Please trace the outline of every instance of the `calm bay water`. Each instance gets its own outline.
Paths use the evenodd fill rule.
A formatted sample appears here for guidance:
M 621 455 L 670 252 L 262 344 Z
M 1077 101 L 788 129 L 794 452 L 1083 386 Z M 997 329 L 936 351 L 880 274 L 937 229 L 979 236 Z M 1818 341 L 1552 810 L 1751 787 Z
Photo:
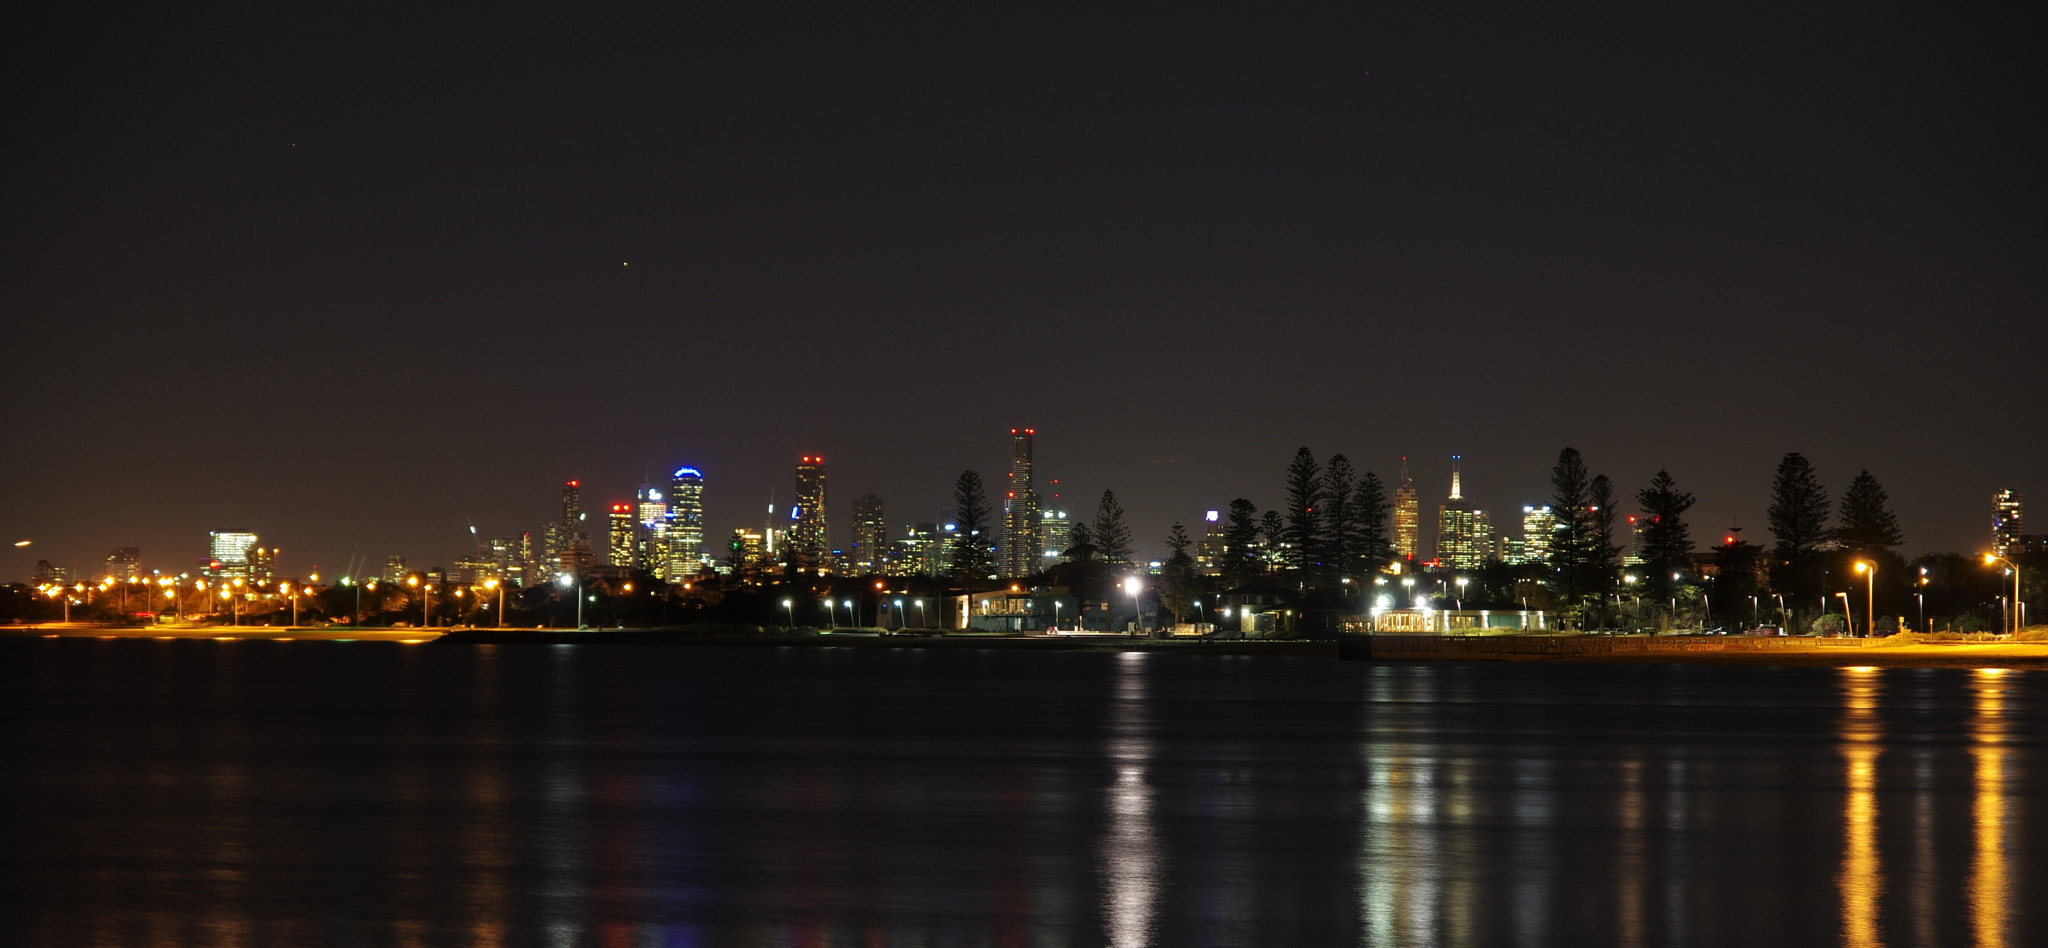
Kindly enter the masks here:
M 2039 673 L 1628 665 L 1382 665 L 1299 658 L 997 651 L 33 640 L 0 641 L 0 944 L 35 945 L 1750 945 L 2048 944 L 2041 890 L 2048 853 L 2048 677 Z

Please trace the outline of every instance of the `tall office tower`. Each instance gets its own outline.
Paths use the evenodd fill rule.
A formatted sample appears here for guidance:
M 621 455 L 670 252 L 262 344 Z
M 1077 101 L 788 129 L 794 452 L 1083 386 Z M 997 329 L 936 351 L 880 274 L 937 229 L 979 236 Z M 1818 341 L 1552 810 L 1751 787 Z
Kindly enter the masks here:
M 1630 542 L 1622 560 L 1623 566 L 1637 566 L 1645 562 L 1641 554 L 1643 525 L 1635 515 L 1628 515 L 1627 522 L 1630 533 Z
M 277 559 L 281 553 L 281 549 L 273 548 L 252 547 L 249 552 L 247 569 L 244 575 L 250 580 L 260 584 L 266 584 L 274 578 Z
M 1516 547 L 1516 556 L 1510 563 L 1548 563 L 1552 541 L 1559 524 L 1550 506 L 1525 505 L 1523 509 L 1522 536 Z
M 1452 475 L 1450 495 L 1439 507 L 1438 520 L 1439 531 L 1436 548 L 1436 559 L 1443 565 L 1459 569 L 1477 568 L 1483 560 L 1480 544 L 1479 521 L 1471 504 L 1462 497 L 1459 467 L 1460 456 L 1452 456 Z
M 516 554 L 519 562 L 518 585 L 523 589 L 541 585 L 552 580 L 552 576 L 535 547 L 531 531 L 524 531 L 519 537 Z
M 1004 507 L 1004 530 L 1001 552 L 1002 575 L 1008 579 L 1031 576 L 1040 568 L 1044 543 L 1042 508 L 1033 483 L 1033 438 L 1036 430 L 1011 428 L 1012 456 Z
M 885 561 L 888 544 L 883 500 L 869 492 L 857 498 L 853 501 L 852 520 L 853 547 L 852 552 L 854 574 L 863 576 L 880 574 Z
M 669 495 L 666 532 L 668 548 L 666 580 L 675 581 L 696 573 L 703 560 L 704 535 L 703 514 L 704 479 L 702 474 L 697 468 L 684 466 L 673 472 Z
M 608 526 L 607 560 L 609 565 L 616 567 L 634 567 L 639 565 L 635 552 L 638 529 L 638 524 L 633 505 L 621 502 L 609 505 Z
M 1203 576 L 1221 576 L 1225 549 L 1224 532 L 1219 510 L 1206 510 L 1204 520 L 1204 532 L 1202 538 L 1197 542 L 1195 560 L 1198 573 Z
M 2022 493 L 2013 489 L 2001 489 L 1993 495 L 1992 548 L 1994 555 L 2004 558 L 2018 541 L 2024 530 Z
M 634 555 L 637 566 L 661 577 L 668 577 L 668 503 L 661 489 L 643 483 L 636 492 L 635 509 Z
M 558 519 L 547 526 L 544 532 L 546 557 L 555 566 L 562 567 L 565 561 L 586 566 L 590 557 L 588 536 L 582 532 L 585 515 L 580 506 L 580 482 L 576 480 L 565 481 L 561 496 L 561 513 Z
M 122 547 L 114 549 L 107 557 L 105 575 L 117 581 L 128 581 L 140 578 L 140 552 L 138 547 Z
M 382 580 L 388 583 L 402 583 L 409 573 L 407 559 L 404 555 L 394 554 L 388 557 L 382 576 Z
M 1044 546 L 1042 554 L 1043 566 L 1049 567 L 1057 564 L 1065 559 L 1066 551 L 1073 546 L 1072 531 L 1073 524 L 1066 510 L 1044 510 L 1041 515 L 1043 542 Z
M 1404 456 L 1402 460 L 1398 485 L 1395 492 L 1394 515 L 1394 531 L 1395 551 L 1400 558 L 1411 561 L 1417 557 L 1419 533 L 1419 500 Z
M 804 564 L 814 567 L 821 564 L 829 548 L 829 532 L 827 518 L 826 468 L 822 456 L 802 456 L 795 472 L 796 495 L 792 515 L 788 552 Z
M 249 574 L 249 553 L 257 546 L 258 538 L 256 534 L 236 531 L 211 531 L 209 535 L 209 556 L 207 574 L 214 576 L 247 578 Z

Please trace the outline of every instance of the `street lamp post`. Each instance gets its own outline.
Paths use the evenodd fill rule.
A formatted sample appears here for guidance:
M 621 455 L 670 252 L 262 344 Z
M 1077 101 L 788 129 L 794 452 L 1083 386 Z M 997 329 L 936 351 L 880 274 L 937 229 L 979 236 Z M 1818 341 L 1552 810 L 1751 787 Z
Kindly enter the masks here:
M 495 589 L 498 594 L 498 627 L 502 629 L 505 624 L 505 584 L 501 579 L 494 578 L 486 581 L 486 588 Z
M 407 579 L 407 585 L 419 587 L 422 593 L 423 627 L 431 627 L 431 596 L 432 588 L 431 583 L 423 583 L 417 575 Z M 580 585 L 579 588 L 579 612 L 578 617 L 579 629 L 581 626 Z
M 577 627 L 580 631 L 583 627 L 583 589 L 580 572 L 573 576 L 567 573 L 559 574 L 557 583 L 565 588 L 573 587 L 576 592 L 577 611 L 576 615 Z
M 1850 613 L 1850 606 L 1847 592 L 1838 592 L 1834 594 L 1843 601 L 1845 624 L 1848 629 L 1848 633 L 1852 638 L 1856 634 L 1853 625 L 1853 620 Z
M 858 617 L 854 600 L 850 599 L 844 601 L 844 605 L 849 611 L 849 628 L 858 627 Z
M 2018 567 L 2006 558 L 1988 553 L 1983 557 L 1986 566 L 2001 562 L 2005 563 L 2013 577 L 2012 609 L 2008 612 L 2008 621 L 2013 632 L 2017 632 L 2022 615 L 2021 611 L 2023 607 L 2020 594 L 2020 575 Z
M 917 598 L 914 601 L 920 612 L 920 629 L 929 628 L 924 605 L 922 598 Z
M 1142 587 L 1137 577 L 1128 577 L 1124 584 L 1124 591 L 1132 597 L 1134 605 L 1134 614 L 1133 629 L 1141 635 L 1143 631 L 1141 602 L 1140 598 Z
M 1060 609 L 1060 600 L 1055 596 L 1052 603 L 1055 616 L 1051 631 L 1057 634 L 1058 630 Z
M 903 600 L 900 598 L 894 598 L 893 603 L 898 614 L 898 630 L 902 629 L 907 623 L 907 618 L 903 608 Z
M 1874 582 L 1877 569 L 1875 564 L 1867 561 L 1859 561 L 1854 565 L 1857 572 L 1865 574 L 1867 578 L 1866 618 L 1865 637 L 1874 636 L 1875 631 L 1874 618 Z
M 792 629 L 794 624 L 793 611 L 793 599 L 785 598 L 782 603 L 785 607 L 788 619 L 786 627 Z

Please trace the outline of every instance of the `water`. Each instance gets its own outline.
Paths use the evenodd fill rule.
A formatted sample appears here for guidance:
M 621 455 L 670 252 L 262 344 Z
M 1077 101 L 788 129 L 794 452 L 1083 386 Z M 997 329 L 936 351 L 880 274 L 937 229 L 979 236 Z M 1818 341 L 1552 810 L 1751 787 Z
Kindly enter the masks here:
M 994 651 L 35 640 L 0 641 L 0 943 L 47 945 L 1475 945 L 2039 944 L 2048 936 L 2038 891 L 2048 847 L 2042 743 L 2048 675 L 1940 670 L 1356 663 L 1300 658 Z

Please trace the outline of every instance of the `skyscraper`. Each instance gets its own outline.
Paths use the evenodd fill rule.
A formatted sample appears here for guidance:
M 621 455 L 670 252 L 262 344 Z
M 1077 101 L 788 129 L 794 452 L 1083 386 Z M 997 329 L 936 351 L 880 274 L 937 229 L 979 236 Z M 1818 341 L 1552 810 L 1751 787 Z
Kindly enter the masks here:
M 669 505 L 661 489 L 644 483 L 638 490 L 636 496 L 634 548 L 636 565 L 658 576 L 666 578 L 669 574 L 668 513 Z
M 853 542 L 852 554 L 854 571 L 858 575 L 875 575 L 881 573 L 885 562 L 888 543 L 883 500 L 869 492 L 857 498 L 853 501 L 852 520 Z
M 1550 506 L 1525 505 L 1523 509 L 1522 536 L 1516 548 L 1516 556 L 1509 562 L 1516 563 L 1548 563 L 1552 539 L 1559 523 Z
M 258 540 L 257 534 L 237 531 L 211 531 L 209 535 L 209 565 L 206 572 L 215 576 L 249 578 L 250 551 L 256 547 Z
M 1043 543 L 1042 565 L 1049 568 L 1065 559 L 1066 551 L 1073 546 L 1072 524 L 1066 510 L 1044 510 L 1041 515 Z
M 1201 576 L 1221 576 L 1226 543 L 1219 510 L 1206 510 L 1204 520 L 1204 532 L 1196 547 L 1195 559 L 1197 570 Z
M 703 510 L 704 481 L 701 472 L 693 467 L 684 466 L 677 469 L 672 476 L 671 489 L 668 497 L 667 568 L 664 578 L 672 582 L 695 573 L 701 564 L 704 543 Z
M 115 549 L 107 556 L 105 575 L 117 581 L 126 581 L 140 578 L 140 550 L 136 547 L 120 547 Z
M 1462 496 L 1459 467 L 1460 456 L 1452 456 L 1452 475 L 1450 495 L 1439 507 L 1439 532 L 1435 557 L 1443 565 L 1459 569 L 1477 568 L 1483 561 L 1485 553 L 1481 544 L 1491 536 L 1482 536 L 1482 516 Z
M 622 502 L 610 504 L 608 520 L 608 564 L 615 567 L 635 567 L 640 565 L 636 551 L 639 528 L 634 505 Z
M 827 519 L 826 468 L 822 456 L 803 456 L 795 472 L 796 497 L 790 534 L 790 554 L 813 568 L 820 567 L 829 548 L 829 533 Z
M 1417 555 L 1419 532 L 1419 502 L 1407 464 L 1407 458 L 1403 456 L 1398 485 L 1395 492 L 1394 515 L 1394 532 L 1395 550 L 1398 556 L 1405 560 L 1413 560 Z
M 1041 565 L 1044 540 L 1041 504 L 1033 483 L 1033 442 L 1035 428 L 1011 428 L 1010 432 L 1012 447 L 1012 458 L 1005 499 L 1003 536 L 1000 567 L 1005 578 L 1018 578 L 1033 575 Z
M 1997 491 L 1993 496 L 1992 547 L 1994 555 L 2005 557 L 2024 533 L 2023 510 L 2023 500 L 2021 492 L 2010 488 Z
M 580 482 L 576 480 L 565 481 L 561 496 L 561 514 L 559 520 L 549 525 L 546 532 L 547 554 L 550 564 L 557 572 L 576 574 L 594 562 L 594 555 L 582 527 L 585 515 L 580 506 Z

